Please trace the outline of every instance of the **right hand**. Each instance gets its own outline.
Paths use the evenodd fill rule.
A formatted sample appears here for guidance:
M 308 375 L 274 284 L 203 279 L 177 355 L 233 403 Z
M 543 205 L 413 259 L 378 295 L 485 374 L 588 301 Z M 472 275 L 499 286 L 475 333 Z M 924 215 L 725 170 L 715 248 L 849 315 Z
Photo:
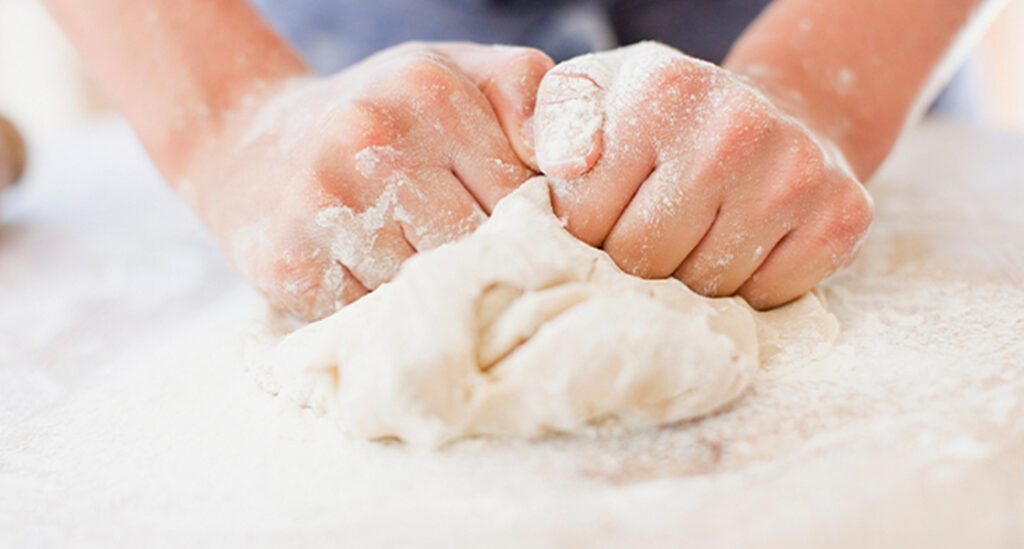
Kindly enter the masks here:
M 222 116 L 220 128 L 197 146 L 176 186 L 209 226 L 237 270 L 275 305 L 309 321 L 324 317 L 389 280 L 408 256 L 463 236 L 480 224 L 498 200 L 534 174 L 520 158 L 533 158 L 521 129 L 532 113 L 538 84 L 553 62 L 538 50 L 457 43 L 414 44 L 388 49 L 332 77 L 291 80 L 271 86 L 271 91 Z
M 578 57 L 560 64 L 547 74 L 539 91 L 535 122 L 540 168 L 556 180 L 553 203 L 556 214 L 565 219 L 569 231 L 590 244 L 602 247 L 625 272 L 648 278 L 675 277 L 703 296 L 741 295 L 758 310 L 778 306 L 797 298 L 854 257 L 872 219 L 872 201 L 837 147 L 811 128 L 810 120 L 786 109 L 786 98 L 755 87 L 751 80 L 658 43 L 641 43 L 616 50 Z

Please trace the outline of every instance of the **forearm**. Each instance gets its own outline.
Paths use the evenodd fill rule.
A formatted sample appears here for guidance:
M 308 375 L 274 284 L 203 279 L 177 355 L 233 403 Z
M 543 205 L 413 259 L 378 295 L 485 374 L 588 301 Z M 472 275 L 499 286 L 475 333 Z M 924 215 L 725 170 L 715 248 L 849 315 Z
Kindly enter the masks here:
M 49 9 L 62 27 L 101 86 L 126 116 L 158 167 L 172 184 L 176 182 L 198 142 L 216 129 L 223 116 L 247 96 L 283 78 L 308 72 L 300 58 L 267 25 L 245 0 L 45 0 Z
M 739 39 L 724 64 L 726 68 L 746 76 L 818 132 L 835 143 L 844 154 L 858 177 L 864 180 L 871 176 L 887 155 L 907 121 L 917 115 L 955 65 L 949 62 L 988 22 L 1005 0 L 902 0 L 840 0 L 826 3 L 819 0 L 775 0 Z

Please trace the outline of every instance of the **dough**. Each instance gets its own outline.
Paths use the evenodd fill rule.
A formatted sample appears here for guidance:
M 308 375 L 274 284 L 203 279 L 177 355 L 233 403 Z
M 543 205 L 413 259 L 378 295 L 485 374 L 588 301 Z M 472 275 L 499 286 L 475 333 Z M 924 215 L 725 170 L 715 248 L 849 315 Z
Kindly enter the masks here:
M 475 435 L 538 436 L 555 432 L 571 432 L 609 420 L 627 427 L 667 424 L 707 414 L 740 396 L 758 369 L 758 315 L 739 298 L 709 299 L 698 296 L 677 280 L 644 280 L 623 273 L 606 254 L 573 238 L 551 211 L 548 180 L 538 176 L 504 199 L 480 229 L 460 241 L 411 258 L 393 281 L 332 316 L 293 332 L 260 356 L 257 367 L 268 388 L 335 419 L 356 437 L 376 439 L 393 437 L 416 444 L 438 445 L 457 438 Z M 762 337 L 776 337 L 780 330 L 762 322 Z

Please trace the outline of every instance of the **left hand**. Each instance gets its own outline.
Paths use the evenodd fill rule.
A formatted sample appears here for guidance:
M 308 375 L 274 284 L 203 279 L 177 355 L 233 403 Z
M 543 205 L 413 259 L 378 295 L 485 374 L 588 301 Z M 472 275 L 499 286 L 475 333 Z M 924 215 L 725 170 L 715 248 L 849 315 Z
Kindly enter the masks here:
M 648 278 L 675 276 L 699 293 L 710 296 L 741 295 L 755 308 L 770 308 L 797 298 L 852 258 L 872 219 L 872 202 L 838 150 L 781 107 L 779 102 L 732 73 L 659 44 L 645 42 L 618 50 L 575 58 L 553 68 L 541 82 L 533 124 L 539 169 L 555 180 L 553 197 L 556 213 L 565 219 L 569 230 L 584 241 L 604 248 L 625 271 Z

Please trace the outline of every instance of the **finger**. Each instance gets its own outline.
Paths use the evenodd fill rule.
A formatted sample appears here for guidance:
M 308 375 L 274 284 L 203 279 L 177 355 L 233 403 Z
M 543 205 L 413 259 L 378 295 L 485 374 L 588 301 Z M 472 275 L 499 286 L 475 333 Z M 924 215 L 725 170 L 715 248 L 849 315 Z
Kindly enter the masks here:
M 462 110 L 460 117 L 453 122 L 460 127 L 446 133 L 452 139 L 449 151 L 451 158 L 450 169 L 486 212 L 489 214 L 500 200 L 536 174 L 519 159 L 497 121 L 496 117 L 481 94 L 477 103 Z
M 431 48 L 451 59 L 481 90 L 490 103 L 505 134 L 519 158 L 533 169 L 537 169 L 532 140 L 524 128 L 534 114 L 538 89 L 543 77 L 555 65 L 550 57 L 541 51 L 533 48 L 506 46 L 488 46 L 470 43 L 456 43 L 431 44 Z
M 787 303 L 803 295 L 812 289 L 816 284 L 836 270 L 838 264 L 830 246 L 825 242 L 822 236 L 811 229 L 798 229 L 781 240 L 762 264 L 739 289 L 738 293 L 748 301 L 754 308 L 763 310 Z
M 566 228 L 578 238 L 594 246 L 601 246 L 641 186 L 654 172 L 658 157 L 652 135 L 636 131 L 643 115 L 639 112 L 623 112 L 605 121 L 601 134 L 601 145 L 597 159 L 583 176 L 553 180 L 552 199 L 555 213 L 566 221 Z M 538 137 L 538 160 L 542 169 L 547 170 L 542 152 L 548 149 L 548 145 Z M 541 126 L 551 126 L 543 122 L 539 98 L 535 129 L 539 132 L 551 132 Z
M 692 251 L 673 274 L 696 292 L 708 296 L 719 296 L 732 295 L 764 262 L 778 242 L 782 240 L 787 232 L 787 227 L 769 217 L 752 217 L 749 208 L 731 208 L 729 203 L 722 207 L 716 220 L 700 243 Z
M 693 169 L 689 165 L 705 165 L 696 154 L 706 139 L 700 139 L 703 123 L 688 105 L 703 95 L 707 84 L 700 79 L 689 77 L 699 68 L 679 54 L 658 46 L 639 44 L 606 54 L 601 54 L 580 69 L 594 84 L 604 88 L 597 99 L 605 103 L 598 106 L 605 115 L 602 120 L 597 158 L 582 177 L 572 178 L 555 186 L 554 203 L 556 211 L 567 219 L 569 230 L 588 243 L 596 245 L 603 242 L 638 191 L 662 160 L 675 162 L 677 175 Z M 539 136 L 562 124 L 566 132 L 572 125 L 571 118 L 552 110 L 550 122 L 541 114 L 545 101 L 545 82 L 566 70 L 562 65 L 572 65 L 570 61 L 551 70 L 542 82 L 534 128 L 537 134 L 538 161 L 542 170 L 549 170 L 542 156 L 546 148 Z M 685 165 L 679 162 L 677 150 L 689 151 L 690 161 Z M 625 247 L 625 239 L 618 236 L 613 246 Z M 583 64 L 587 56 L 573 61 Z
M 609 126 L 615 119 L 629 118 L 632 133 L 644 132 L 643 126 L 650 120 L 666 117 L 666 111 L 674 112 L 684 108 L 682 91 L 696 84 L 689 77 L 696 69 L 696 65 L 679 52 L 662 45 L 645 42 L 606 52 L 580 56 L 557 65 L 545 75 L 538 92 L 536 109 L 532 124 L 539 169 L 548 175 L 557 178 L 573 178 L 587 173 L 608 150 Z M 677 95 L 662 94 L 666 86 L 676 88 Z M 666 96 L 660 101 L 651 101 L 661 95 Z
M 615 134 L 608 134 L 607 149 L 600 161 L 584 176 L 571 179 L 552 181 L 552 201 L 555 213 L 566 222 L 566 228 L 576 237 L 593 246 L 601 246 L 637 191 L 652 173 L 656 155 L 648 142 L 642 141 L 632 146 L 620 142 Z
M 435 157 L 439 144 L 444 148 L 450 165 L 444 167 L 452 171 L 486 212 L 490 212 L 499 200 L 535 174 L 518 157 L 501 127 L 488 100 L 463 71 L 448 58 L 435 52 L 427 52 L 405 61 L 403 77 L 408 85 L 395 93 L 403 95 L 405 103 L 422 106 L 422 110 L 414 115 L 421 118 L 411 126 L 428 128 L 428 133 L 409 137 L 414 141 L 405 145 L 410 149 L 417 149 L 426 158 Z M 432 118 L 428 123 L 423 117 Z
M 398 202 L 396 189 L 390 188 L 381 193 L 374 205 L 357 213 L 348 208 L 336 208 L 320 212 L 317 217 L 317 224 L 324 228 L 329 237 L 328 247 L 331 259 L 344 266 L 364 288 L 372 291 L 394 276 L 403 262 L 417 252 L 407 240 L 400 224 L 393 221 Z
M 501 199 L 534 174 L 515 154 L 487 99 L 463 71 L 450 58 L 431 50 L 417 49 L 414 44 L 404 46 L 384 60 L 394 66 L 388 78 L 371 81 L 366 92 L 380 97 L 392 106 L 391 110 L 398 119 L 392 122 L 396 127 L 409 129 L 394 146 L 403 151 L 402 164 L 437 165 L 441 163 L 456 174 L 487 212 Z
M 684 161 L 659 166 L 640 187 L 604 241 L 603 247 L 622 269 L 632 274 L 648 278 L 662 278 L 670 276 L 702 239 L 715 220 L 721 200 L 721 187 L 716 185 L 695 186 L 692 182 L 701 179 L 700 174 L 683 174 Z
M 334 297 L 335 310 L 339 309 L 338 305 L 347 305 L 357 300 L 363 296 L 369 293 L 369 290 L 356 279 L 349 270 L 339 263 L 335 263 L 333 267 L 328 267 L 324 272 L 324 277 L 322 285 L 327 294 Z
M 614 77 L 613 70 L 605 63 L 600 55 L 591 54 L 578 57 L 557 65 L 544 76 L 538 91 L 534 118 L 532 124 L 535 142 L 537 164 L 543 173 L 556 178 L 571 178 L 580 176 L 591 170 L 601 156 L 604 145 L 605 95 Z
M 840 172 L 835 172 L 819 186 L 821 199 L 815 202 L 820 205 L 811 215 L 805 216 L 806 222 L 783 238 L 760 267 L 739 289 L 739 293 L 753 306 L 760 309 L 768 308 L 783 304 L 804 294 L 820 281 L 850 261 L 860 248 L 873 217 L 873 204 L 871 198 L 857 181 Z
M 402 205 L 396 213 L 396 218 L 400 222 L 406 239 L 418 252 L 426 251 L 456 240 L 470 233 L 486 220 L 486 215 L 483 209 L 454 173 L 447 170 L 435 169 L 417 174 L 418 185 L 403 187 Z
M 503 70 L 495 74 L 490 85 L 483 88 L 485 95 L 491 103 L 500 123 L 517 155 L 533 170 L 539 170 L 533 143 L 532 124 L 528 126 L 527 122 L 533 117 L 540 83 L 544 75 L 554 66 L 554 62 L 545 54 L 536 50 L 529 50 L 525 54 L 517 56 L 507 61 Z
M 715 132 L 722 136 L 708 153 L 710 158 L 728 158 L 727 163 L 715 162 L 708 165 L 707 172 L 701 175 L 702 181 L 719 181 L 726 199 L 720 206 L 714 223 L 696 246 L 684 259 L 673 274 L 696 292 L 709 296 L 732 295 L 760 266 L 779 242 L 791 231 L 795 208 L 804 203 L 807 197 L 797 200 L 788 192 L 763 193 L 767 182 L 787 180 L 777 173 L 781 157 L 778 149 L 789 146 L 782 140 L 774 140 L 766 145 L 746 134 L 745 128 L 757 127 L 754 123 L 741 124 L 737 133 L 734 115 L 724 115 L 725 124 L 721 121 L 711 127 L 724 128 Z
M 318 282 L 315 287 L 305 294 L 294 295 L 290 292 L 286 295 L 291 303 L 287 310 L 306 320 L 313 321 L 324 318 L 370 293 L 342 263 L 331 261 L 317 267 Z
M 270 269 L 247 272 L 241 264 L 243 273 L 266 297 L 273 307 L 287 311 L 304 320 L 313 321 L 323 318 L 366 295 L 368 291 L 352 274 L 348 269 L 322 252 L 303 253 L 298 248 L 286 250 L 274 258 Z

